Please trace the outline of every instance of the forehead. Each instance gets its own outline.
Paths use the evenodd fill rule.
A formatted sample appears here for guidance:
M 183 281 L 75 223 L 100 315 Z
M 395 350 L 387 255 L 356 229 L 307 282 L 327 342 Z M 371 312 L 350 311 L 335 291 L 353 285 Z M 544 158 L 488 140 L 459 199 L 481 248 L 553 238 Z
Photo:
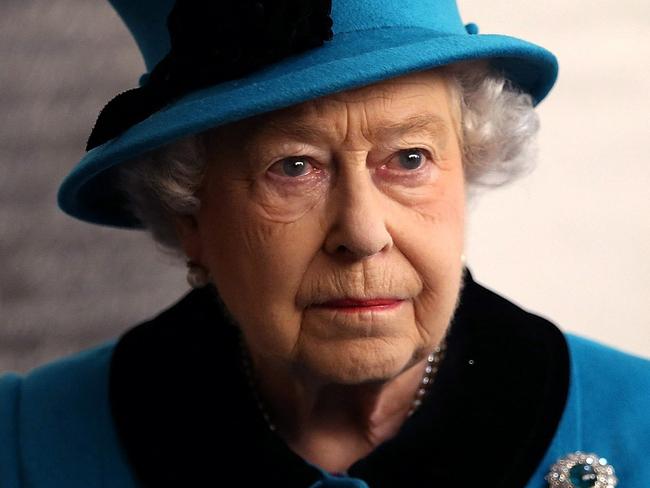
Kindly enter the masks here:
M 447 102 L 447 78 L 434 71 L 428 71 L 409 74 L 368 85 L 343 91 L 315 99 L 267 114 L 266 117 L 273 118 L 287 116 L 308 118 L 321 116 L 329 111 L 335 111 L 345 104 L 352 106 L 359 105 L 370 106 L 374 109 L 389 112 L 393 110 L 414 109 L 422 102 L 427 102 L 440 105 L 440 109 L 444 109 Z
M 414 131 L 437 130 L 455 125 L 452 107 L 456 101 L 452 100 L 447 77 L 438 71 L 430 70 L 413 73 L 329 95 L 249 118 L 217 129 L 221 134 L 227 133 L 248 139 L 266 136 L 286 136 L 309 140 L 322 138 L 323 133 L 343 131 L 341 125 L 355 125 L 368 134 L 375 134 L 379 137 L 388 132 L 398 130 L 403 132 Z

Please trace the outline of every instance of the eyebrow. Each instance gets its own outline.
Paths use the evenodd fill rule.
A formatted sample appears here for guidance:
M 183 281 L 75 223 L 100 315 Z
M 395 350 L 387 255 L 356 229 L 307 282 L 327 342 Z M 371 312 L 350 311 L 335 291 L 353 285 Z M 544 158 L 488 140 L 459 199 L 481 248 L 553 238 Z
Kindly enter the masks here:
M 373 135 L 381 140 L 402 137 L 407 134 L 418 133 L 425 134 L 435 140 L 441 139 L 446 136 L 448 129 L 447 123 L 443 118 L 436 114 L 430 113 L 413 114 L 399 122 L 395 122 L 384 125 L 382 124 L 379 128 L 375 130 Z
M 420 113 L 411 115 L 397 122 L 392 121 L 379 124 L 379 127 L 372 131 L 372 138 L 376 140 L 388 140 L 415 133 L 424 134 L 434 140 L 443 139 L 449 129 L 446 121 L 438 115 L 433 113 Z M 267 130 L 295 139 L 304 140 L 308 142 L 315 142 L 322 141 L 331 132 L 325 125 L 317 126 L 298 121 L 285 124 L 271 122 L 265 126 Z

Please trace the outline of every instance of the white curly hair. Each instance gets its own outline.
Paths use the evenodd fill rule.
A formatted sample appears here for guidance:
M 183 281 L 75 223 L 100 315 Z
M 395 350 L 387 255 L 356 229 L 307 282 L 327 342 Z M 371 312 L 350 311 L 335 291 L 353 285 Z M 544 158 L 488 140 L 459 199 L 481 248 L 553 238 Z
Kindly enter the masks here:
M 486 60 L 469 60 L 432 69 L 447 76 L 458 124 L 457 131 L 461 146 L 466 183 L 466 197 L 472 201 L 483 189 L 497 187 L 511 182 L 532 170 L 537 159 L 537 144 L 536 135 L 539 129 L 539 120 L 530 95 L 518 89 Z M 172 220 L 172 215 L 193 215 L 200 208 L 200 199 L 195 195 L 201 184 L 207 162 L 206 145 L 210 132 L 206 131 L 173 142 L 140 158 L 117 167 L 117 182 L 126 199 L 126 210 L 136 217 L 151 235 L 160 251 L 180 260 L 186 260 Z

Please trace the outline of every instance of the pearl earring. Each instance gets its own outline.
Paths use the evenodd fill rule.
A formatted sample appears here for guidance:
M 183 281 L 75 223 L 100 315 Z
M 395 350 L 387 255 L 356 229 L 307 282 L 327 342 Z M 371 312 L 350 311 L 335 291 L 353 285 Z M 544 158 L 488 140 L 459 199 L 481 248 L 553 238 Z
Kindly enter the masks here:
M 207 269 L 199 264 L 192 261 L 193 260 L 188 260 L 186 264 L 187 264 L 188 268 L 187 275 L 187 280 L 189 284 L 192 288 L 200 288 L 206 286 L 210 282 L 210 278 Z
M 462 266 L 466 265 L 466 257 L 464 253 L 463 254 L 462 253 L 460 257 L 461 263 L 464 265 Z

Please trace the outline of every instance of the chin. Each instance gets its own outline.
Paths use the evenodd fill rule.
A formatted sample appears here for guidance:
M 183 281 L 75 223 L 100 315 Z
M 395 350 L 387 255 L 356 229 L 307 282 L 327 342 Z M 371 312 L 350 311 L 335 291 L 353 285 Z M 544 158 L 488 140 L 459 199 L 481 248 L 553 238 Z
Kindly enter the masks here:
M 316 341 L 312 344 L 304 344 L 299 359 L 301 369 L 305 369 L 322 383 L 355 384 L 390 380 L 412 365 L 415 352 L 415 348 L 410 338 L 380 337 L 375 338 L 359 337 L 361 338 L 332 341 L 328 344 L 321 341 Z

